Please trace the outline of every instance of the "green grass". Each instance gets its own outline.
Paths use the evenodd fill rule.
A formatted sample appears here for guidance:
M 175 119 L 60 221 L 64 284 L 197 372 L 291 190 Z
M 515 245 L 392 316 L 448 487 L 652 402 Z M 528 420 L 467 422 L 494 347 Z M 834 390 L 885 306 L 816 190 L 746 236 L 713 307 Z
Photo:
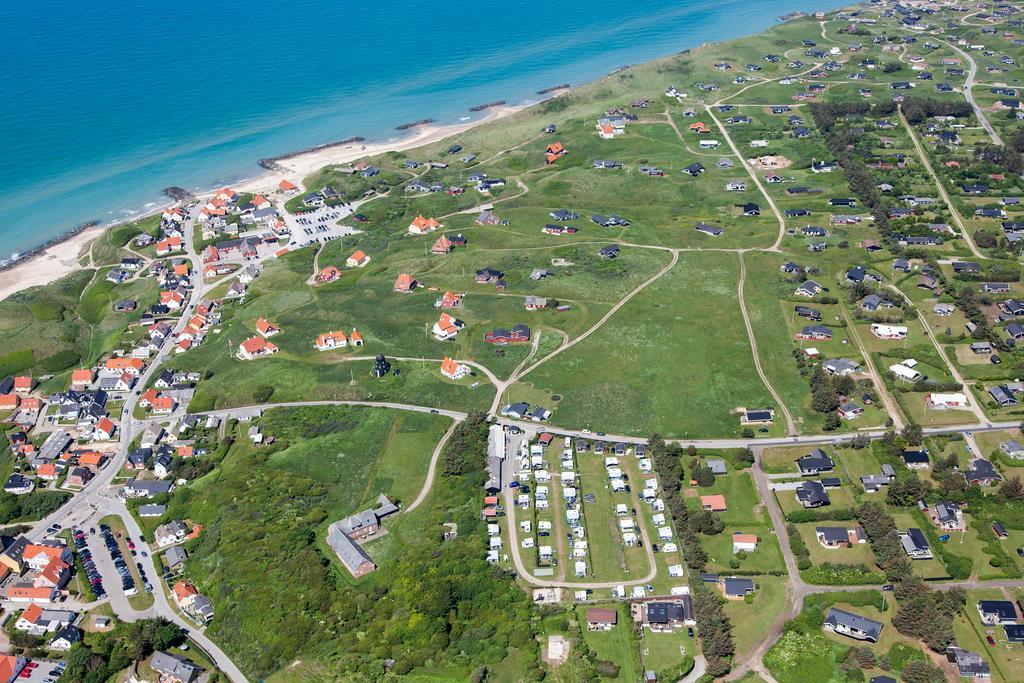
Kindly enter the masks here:
M 589 631 L 586 626 L 586 611 L 592 605 L 584 604 L 576 607 L 577 618 L 580 622 L 584 639 L 600 660 L 610 661 L 618 664 L 620 668 L 618 676 L 610 679 L 625 683 L 635 681 L 642 673 L 637 640 L 630 627 L 632 623 L 628 607 L 622 603 L 617 603 L 614 607 L 618 612 L 618 623 L 611 631 Z
M 730 412 L 738 406 L 760 407 L 771 404 L 770 396 L 753 371 L 750 348 L 738 309 L 721 303 L 734 301 L 738 265 L 734 256 L 718 254 L 684 254 L 675 267 L 625 305 L 593 335 L 526 375 L 522 381 L 541 391 L 562 396 L 551 420 L 557 424 L 627 434 L 661 433 L 667 437 L 740 435 L 739 419 Z M 681 410 L 676 391 L 681 379 L 687 388 L 686 401 L 700 410 Z M 689 293 L 684 306 L 677 293 Z M 517 389 L 513 388 L 509 396 L 516 399 Z
M 741 600 L 730 600 L 725 603 L 724 609 L 732 624 L 732 632 L 738 658 L 745 657 L 763 641 L 766 626 L 774 616 L 785 608 L 786 600 L 786 586 L 784 577 L 761 576 L 755 578 L 756 588 L 752 604 Z

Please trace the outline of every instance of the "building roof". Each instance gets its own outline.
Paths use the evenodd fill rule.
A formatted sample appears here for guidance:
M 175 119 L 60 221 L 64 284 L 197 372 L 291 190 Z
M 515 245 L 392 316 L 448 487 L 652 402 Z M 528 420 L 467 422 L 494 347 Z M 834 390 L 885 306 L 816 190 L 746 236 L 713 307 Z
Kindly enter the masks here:
M 865 633 L 868 638 L 877 642 L 884 624 L 860 615 L 833 607 L 831 607 L 826 616 L 824 623 L 833 626 L 842 625 L 861 632 Z

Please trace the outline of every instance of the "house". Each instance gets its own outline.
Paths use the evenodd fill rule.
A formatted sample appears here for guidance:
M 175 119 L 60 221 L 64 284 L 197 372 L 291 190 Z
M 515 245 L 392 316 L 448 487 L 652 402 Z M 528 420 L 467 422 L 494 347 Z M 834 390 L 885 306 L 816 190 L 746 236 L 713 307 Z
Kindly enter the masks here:
M 852 401 L 847 400 L 841 403 L 837 410 L 837 412 L 841 418 L 848 420 L 854 419 L 865 411 L 863 407 Z
M 971 466 L 963 473 L 969 484 L 988 485 L 1001 481 L 1002 477 L 991 462 L 984 458 L 978 458 L 971 462 Z
M 743 216 L 760 216 L 760 209 L 757 204 L 752 202 L 747 203 L 738 205 L 736 206 L 740 209 Z
M 1012 392 L 1002 385 L 989 388 L 988 392 L 992 399 L 1001 407 L 1008 407 L 1017 405 L 1018 402 Z
M 77 627 L 73 625 L 67 625 L 57 633 L 55 637 L 48 643 L 48 649 L 61 652 L 65 652 L 71 649 L 74 644 L 81 641 L 83 636 L 82 631 Z
M 818 294 L 822 289 L 821 285 L 812 280 L 807 280 L 800 285 L 795 291 L 794 294 L 798 296 L 802 296 L 810 298 Z
M 454 245 L 446 236 L 442 235 L 436 240 L 431 249 L 431 254 L 446 255 L 450 253 L 454 250 Z
M 348 340 L 344 331 L 334 331 L 318 335 L 314 343 L 315 347 L 321 352 L 344 347 L 348 345 Z
M 397 278 L 395 282 L 394 289 L 395 292 L 404 293 L 409 293 L 413 291 L 419 283 L 410 275 L 406 273 L 401 273 Z
M 441 298 L 437 299 L 435 302 L 435 307 L 443 309 L 458 308 L 461 304 L 462 300 L 462 296 L 449 290 L 444 293 Z
M 930 465 L 929 455 L 927 450 L 905 450 L 902 455 L 905 465 L 909 469 L 928 469 Z
M 37 604 L 31 604 L 14 623 L 14 628 L 38 637 L 50 633 L 55 633 L 74 622 L 77 616 L 76 612 L 64 610 L 47 610 L 42 608 Z
M 826 616 L 823 625 L 826 630 L 847 636 L 854 639 L 878 642 L 884 624 L 831 606 Z
M 452 380 L 457 380 L 461 379 L 470 373 L 470 367 L 464 364 L 461 364 L 446 356 L 441 365 L 441 374 Z
M 962 649 L 954 646 L 949 646 L 946 651 L 947 661 L 955 664 L 961 678 L 982 678 L 986 679 L 990 678 L 990 668 L 987 662 L 978 653 Z
M 695 624 L 692 605 L 692 598 L 687 594 L 679 597 L 678 601 L 662 601 L 642 603 L 632 603 L 642 611 L 641 621 L 653 631 L 673 631 L 687 624 Z
M 898 535 L 900 542 L 908 556 L 912 559 L 929 559 L 933 556 L 928 542 L 923 532 L 917 528 L 909 528 L 904 532 L 900 532 Z
M 830 505 L 830 499 L 821 482 L 815 481 L 804 481 L 795 490 L 797 500 L 806 508 L 815 508 L 823 506 Z
M 23 495 L 29 493 L 33 490 L 34 486 L 33 480 L 15 472 L 10 475 L 4 484 L 3 490 L 7 493 L 15 495 Z
M 856 373 L 861 372 L 861 366 L 853 360 L 846 358 L 840 358 L 838 359 L 830 359 L 823 362 L 822 367 L 824 371 L 831 375 L 841 376 L 845 376 Z
M 511 330 L 499 328 L 486 332 L 484 341 L 488 343 L 506 344 L 511 343 L 521 343 L 530 341 L 531 335 L 530 328 L 523 324 L 519 323 L 512 326 Z
M 1016 610 L 1012 601 L 1006 600 L 981 600 L 977 602 L 977 607 L 982 623 L 991 625 L 1009 623 L 1015 623 L 1017 619 Z
M 157 650 L 153 655 L 149 664 L 151 669 L 161 676 L 161 680 L 168 681 L 172 683 L 192 683 L 198 679 L 203 672 L 202 668 L 182 656 Z
M 832 330 L 826 326 L 819 325 L 815 326 L 804 326 L 800 332 L 795 335 L 796 339 L 826 341 L 831 340 L 832 336 Z
M 370 261 L 370 257 L 361 250 L 357 250 L 350 255 L 346 261 L 346 266 L 352 268 L 359 267 L 363 267 Z
M 420 235 L 429 233 L 444 226 L 434 218 L 426 218 L 421 215 L 417 215 L 408 226 L 408 233 L 414 235 Z
M 464 326 L 464 322 L 452 316 L 446 312 L 442 312 L 438 321 L 434 323 L 432 330 L 433 335 L 440 341 L 446 341 L 454 338 Z
M 586 616 L 588 630 L 593 631 L 607 631 L 612 629 L 617 623 L 617 610 L 613 609 L 595 608 L 587 609 Z
M 871 323 L 871 333 L 878 338 L 889 340 L 901 340 L 907 337 L 908 328 L 905 326 L 884 324 L 882 323 Z
M 1015 459 L 1024 459 L 1024 446 L 1018 440 L 1009 440 L 1000 444 L 1000 450 L 1009 457 Z
M 821 449 L 816 448 L 809 453 L 797 459 L 796 463 L 801 476 L 811 476 L 834 470 L 834 461 Z
M 931 511 L 931 519 L 938 527 L 944 530 L 962 530 L 966 528 L 962 511 L 959 504 L 949 501 L 939 501 Z
M 257 358 L 275 354 L 279 351 L 277 346 L 262 337 L 254 336 L 242 342 L 239 346 L 238 357 L 242 360 L 252 360 Z
M 620 252 L 620 247 L 617 245 L 609 245 L 604 247 L 599 250 L 598 255 L 603 258 L 610 259 L 616 259 Z
M 723 512 L 727 510 L 727 505 L 724 495 L 716 494 L 712 495 L 702 495 L 700 498 L 702 509 L 706 511 L 719 512 Z
M 708 224 L 702 222 L 698 222 L 695 228 L 697 232 L 700 232 L 713 237 L 718 237 L 724 234 L 724 229 L 720 227 Z
M 725 577 L 723 584 L 723 593 L 727 599 L 740 600 L 753 593 L 755 589 L 755 585 L 753 579 L 748 578 L 730 577 Z
M 756 550 L 758 539 L 755 534 L 746 534 L 737 532 L 732 535 L 733 551 L 734 554 L 740 551 L 750 552 Z
M 847 527 L 816 527 L 816 537 L 820 545 L 829 548 L 835 548 L 866 543 L 866 535 L 861 527 L 845 528 Z

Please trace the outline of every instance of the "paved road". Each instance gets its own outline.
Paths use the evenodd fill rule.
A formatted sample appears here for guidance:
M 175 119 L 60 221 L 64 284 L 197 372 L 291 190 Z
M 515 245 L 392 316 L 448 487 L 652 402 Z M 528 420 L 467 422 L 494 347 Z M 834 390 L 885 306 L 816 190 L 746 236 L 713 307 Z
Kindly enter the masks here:
M 953 219 L 957 226 L 963 239 L 965 240 L 973 254 L 980 259 L 988 258 L 980 252 L 969 232 L 956 207 L 953 203 L 941 180 L 934 170 L 927 155 L 917 135 L 903 113 L 901 105 L 897 109 L 900 120 L 914 144 L 917 154 L 926 170 L 932 178 L 941 197 L 947 206 Z
M 963 90 L 964 97 L 973 109 L 982 126 L 996 145 L 1003 146 L 1004 142 L 998 133 L 989 121 L 984 112 L 974 99 L 972 90 L 976 80 L 977 64 L 973 56 L 956 45 L 936 37 L 940 43 L 945 44 L 963 57 L 967 62 L 969 67 Z
M 468 414 L 463 412 L 415 405 L 390 402 L 343 400 L 323 400 L 321 401 L 304 401 L 272 403 L 250 406 L 243 406 L 196 413 L 200 415 L 212 415 L 223 419 L 230 418 L 250 420 L 258 417 L 268 410 L 276 408 L 315 406 L 334 406 L 343 405 L 387 408 L 443 415 L 459 421 L 464 420 Z

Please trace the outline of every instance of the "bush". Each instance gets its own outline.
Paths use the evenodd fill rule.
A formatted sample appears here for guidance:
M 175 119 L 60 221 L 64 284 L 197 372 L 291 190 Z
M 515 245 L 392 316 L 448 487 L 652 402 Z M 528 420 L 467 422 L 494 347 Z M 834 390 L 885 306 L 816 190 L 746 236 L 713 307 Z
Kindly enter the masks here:
M 42 370 L 48 373 L 56 373 L 77 366 L 81 361 L 81 357 L 79 353 L 70 349 L 66 349 L 49 356 L 40 361 L 39 366 Z
M 36 301 L 31 306 L 31 311 L 33 316 L 37 321 L 44 322 L 51 322 L 61 319 L 65 309 L 63 305 L 58 302 L 48 301 Z
M 275 391 L 275 387 L 271 385 L 261 385 L 254 388 L 253 397 L 256 403 L 267 403 Z

